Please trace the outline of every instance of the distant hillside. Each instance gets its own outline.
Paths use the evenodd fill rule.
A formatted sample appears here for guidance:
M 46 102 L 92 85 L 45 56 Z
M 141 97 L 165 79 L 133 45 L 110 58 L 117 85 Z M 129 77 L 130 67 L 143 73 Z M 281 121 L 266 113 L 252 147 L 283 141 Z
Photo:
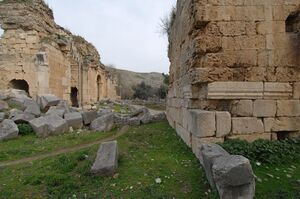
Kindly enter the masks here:
M 146 84 L 151 86 L 154 88 L 158 88 L 162 85 L 164 80 L 164 76 L 160 73 L 155 72 L 147 73 L 139 73 L 131 71 L 123 70 L 110 67 L 106 67 L 108 71 L 110 71 L 111 74 L 116 82 L 118 82 L 119 88 L 117 88 L 118 92 L 118 94 L 120 94 L 122 98 L 128 98 L 132 97 L 134 92 L 132 88 L 132 87 L 137 85 L 144 81 Z

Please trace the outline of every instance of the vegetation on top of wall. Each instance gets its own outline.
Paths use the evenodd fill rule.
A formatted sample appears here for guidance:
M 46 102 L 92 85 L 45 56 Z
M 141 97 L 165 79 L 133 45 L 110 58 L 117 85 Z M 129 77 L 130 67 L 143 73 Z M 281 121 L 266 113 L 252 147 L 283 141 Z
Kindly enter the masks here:
M 174 23 L 176 16 L 176 11 L 177 11 L 175 6 L 173 6 L 169 15 L 167 15 L 163 18 L 161 19 L 160 24 L 161 32 L 164 36 L 165 35 L 169 36 L 171 32 L 171 29 Z
M 252 163 L 258 162 L 262 163 L 277 164 L 284 164 L 291 161 L 300 160 L 300 153 L 299 155 L 300 147 L 300 139 L 289 139 L 277 141 L 261 140 L 257 140 L 251 143 L 246 141 L 238 140 L 232 140 L 228 139 L 222 144 L 220 144 L 223 148 L 231 154 L 242 155 L 246 157 L 252 161 Z

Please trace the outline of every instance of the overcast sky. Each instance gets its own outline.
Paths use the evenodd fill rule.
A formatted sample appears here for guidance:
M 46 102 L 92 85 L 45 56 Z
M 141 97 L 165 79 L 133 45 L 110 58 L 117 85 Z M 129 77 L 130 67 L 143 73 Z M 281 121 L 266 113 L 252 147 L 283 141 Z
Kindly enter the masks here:
M 68 29 L 75 34 L 81 35 L 87 40 L 95 45 L 99 52 L 101 57 L 101 61 L 105 64 L 112 64 L 119 68 L 141 72 L 162 72 L 167 73 L 169 69 L 169 61 L 167 55 L 167 45 L 168 47 L 167 37 L 160 34 L 160 19 L 167 15 L 177 0 L 45 0 L 54 11 L 55 21 L 60 25 Z

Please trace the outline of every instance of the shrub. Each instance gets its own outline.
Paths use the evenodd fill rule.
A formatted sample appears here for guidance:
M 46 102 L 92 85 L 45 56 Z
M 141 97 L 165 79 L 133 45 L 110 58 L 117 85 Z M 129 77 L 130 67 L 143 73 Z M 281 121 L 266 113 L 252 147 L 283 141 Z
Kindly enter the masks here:
M 18 124 L 19 134 L 22 135 L 26 135 L 33 134 L 34 132 L 32 128 L 29 124 Z
M 300 153 L 299 155 L 300 147 L 300 140 L 294 139 L 286 139 L 288 140 L 277 141 L 257 140 L 252 143 L 248 143 L 247 141 L 237 140 L 228 140 L 224 142 L 221 146 L 231 154 L 242 155 L 255 162 L 258 161 L 264 163 L 269 163 L 273 164 L 274 163 L 278 164 L 279 163 L 285 163 L 289 161 L 294 161 L 300 158 Z
M 141 82 L 141 83 L 134 87 L 133 88 L 134 92 L 135 92 L 133 96 L 134 98 L 138 98 L 143 100 L 147 100 L 148 98 L 153 96 L 154 94 L 154 90 L 151 86 L 146 84 L 145 82 Z
M 157 97 L 159 97 L 161 99 L 165 99 L 167 95 L 168 91 L 168 87 L 166 85 L 162 85 L 157 89 L 156 93 Z

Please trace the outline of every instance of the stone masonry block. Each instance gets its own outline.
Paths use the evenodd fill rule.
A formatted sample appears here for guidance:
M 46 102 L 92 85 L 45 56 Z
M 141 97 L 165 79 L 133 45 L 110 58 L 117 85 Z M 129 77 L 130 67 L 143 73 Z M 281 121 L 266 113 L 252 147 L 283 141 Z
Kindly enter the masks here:
M 208 99 L 261 99 L 263 96 L 263 83 L 261 82 L 214 82 L 209 84 L 208 85 Z
M 186 144 L 187 146 L 191 147 L 192 143 L 191 142 L 191 133 L 186 129 L 181 126 L 182 125 L 176 124 L 176 131 L 177 133 L 182 139 Z
M 289 116 L 293 117 L 294 116 L 300 116 L 300 100 L 278 100 L 277 103 L 277 116 L 282 117 Z
M 264 131 L 264 125 L 261 119 L 260 119 L 253 117 L 243 117 L 239 118 L 232 118 L 232 130 L 233 134 L 248 134 L 259 133 L 263 133 Z
M 272 126 L 271 130 L 274 132 L 285 131 L 299 131 L 300 129 L 300 117 L 278 117 L 280 118 L 276 118 L 273 125 Z
M 194 110 L 190 110 L 189 112 L 188 127 L 188 131 L 189 131 L 193 134 L 199 137 L 210 137 L 214 136 L 216 131 L 215 112 L 211 111 Z
M 234 101 L 232 104 L 231 110 L 231 114 L 235 116 L 245 116 L 243 117 L 252 116 L 253 114 L 253 101 L 251 100 L 241 100 L 237 101 Z
M 295 84 L 294 82 L 293 91 L 293 99 L 298 99 L 299 101 L 300 97 L 300 82 L 296 82 Z
M 293 88 L 292 87 L 289 83 L 281 83 L 271 82 L 267 82 L 265 83 L 264 84 L 264 99 L 288 99 L 291 97 L 292 97 Z
M 229 112 L 216 112 L 216 137 L 223 137 L 227 135 L 231 132 L 231 116 Z
M 274 117 L 276 114 L 276 101 L 274 100 L 255 100 L 254 102 L 253 115 L 256 117 Z

